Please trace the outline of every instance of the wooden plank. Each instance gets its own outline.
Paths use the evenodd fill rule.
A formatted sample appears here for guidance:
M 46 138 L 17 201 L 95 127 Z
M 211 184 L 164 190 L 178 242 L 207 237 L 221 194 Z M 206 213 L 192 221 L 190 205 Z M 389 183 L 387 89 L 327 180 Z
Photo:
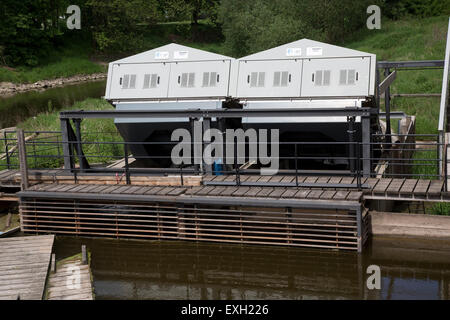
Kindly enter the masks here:
M 293 198 L 298 191 L 297 188 L 287 188 L 283 194 L 280 196 L 283 198 Z
M 332 190 L 327 190 L 325 191 L 321 194 L 320 199 L 326 200 L 333 199 L 334 195 L 335 195 L 336 191 Z
M 360 201 L 361 197 L 362 197 L 363 193 L 359 191 L 350 191 L 348 195 L 346 200 L 353 201 Z
M 309 176 L 305 179 L 304 183 L 316 183 L 316 181 L 317 181 L 319 177 L 315 176 Z
M 368 184 L 370 188 L 371 189 L 373 189 L 370 191 L 374 191 L 373 190 L 376 186 L 380 180 L 381 179 L 375 178 L 368 178 L 366 182 L 366 184 Z
M 157 195 L 162 195 L 164 196 L 171 191 L 174 190 L 174 187 L 164 187 L 163 189 L 157 192 Z
M 342 177 L 341 182 L 339 183 L 344 184 L 355 184 L 355 178 L 350 176 L 345 176 L 347 177 Z
M 122 193 L 126 194 L 133 194 L 141 188 L 141 186 L 132 186 L 132 187 L 127 189 L 127 190 Z
M 238 187 L 238 190 L 237 190 L 231 195 L 236 196 L 244 196 L 250 189 L 250 187 L 240 186 L 242 187 Z
M 216 179 L 215 177 L 214 182 L 220 182 L 224 181 L 227 177 L 226 175 L 218 175 L 220 176 L 216 176 Z
M 417 179 L 406 179 L 401 188 L 399 194 L 403 197 L 412 197 L 413 191 L 418 181 Z
M 227 188 L 223 186 L 219 186 L 215 188 L 207 195 L 213 196 L 217 196 L 221 195 L 225 190 Z
M 375 188 L 373 189 L 373 193 L 376 195 L 384 195 L 392 180 L 392 178 L 386 178 L 388 179 L 382 178 L 377 184 Z
M 270 180 L 268 181 L 272 183 L 276 183 L 280 182 L 283 178 L 283 176 L 272 176 Z
M 47 273 L 49 267 L 51 251 L 53 246 L 54 236 L 37 236 L 33 237 L 21 237 L 0 239 L 0 272 L 0 299 L 11 297 L 16 298 L 19 293 L 22 299 L 41 299 L 43 295 Z
M 290 183 L 294 182 L 295 178 L 295 176 L 284 176 L 282 180 L 279 182 L 286 183 Z
M 166 195 L 173 196 L 178 196 L 185 193 L 186 192 L 186 188 L 178 187 L 179 188 L 175 188 Z
M 294 197 L 296 198 L 305 199 L 311 191 L 310 189 L 306 189 L 300 188 L 302 189 L 299 189 L 297 193 L 296 193 Z
M 326 176 L 322 176 L 318 178 L 316 182 L 316 183 L 327 184 L 328 182 L 331 178 L 332 177 Z
M 419 180 L 416 185 L 414 189 L 413 194 L 414 196 L 425 197 L 426 197 L 427 192 L 430 184 L 430 180 Z
M 132 185 L 124 185 L 120 186 L 120 187 L 116 189 L 109 193 L 114 194 L 118 194 L 125 193 L 123 192 L 132 187 L 130 186 Z
M 280 187 L 276 187 L 269 195 L 269 197 L 276 198 L 280 198 L 283 193 L 285 192 L 286 188 Z
M 267 197 L 273 190 L 273 188 L 269 187 L 265 187 L 260 189 L 262 190 L 259 192 L 258 191 L 257 197 Z
M 225 190 L 224 189 L 220 195 L 223 196 L 231 196 L 234 192 L 238 190 L 239 187 L 226 187 Z
M 216 187 L 213 186 L 204 186 L 206 187 L 201 187 L 200 190 L 199 190 L 194 194 L 201 195 L 206 195 L 210 192 Z
M 433 198 L 440 198 L 444 183 L 444 180 L 431 180 L 431 182 L 427 193 L 428 197 Z
M 317 190 L 313 190 L 308 194 L 307 199 L 320 199 L 321 194 L 322 196 L 323 190 L 319 190 L 315 189 Z
M 114 186 L 109 186 L 109 187 L 105 189 L 100 192 L 102 194 L 104 194 L 113 193 L 111 192 L 119 188 L 121 186 L 119 185 L 112 185 Z
M 247 196 L 250 197 L 254 197 L 263 189 L 260 187 L 251 187 L 245 195 L 247 198 Z
M 253 176 L 249 176 L 249 179 L 245 182 L 256 182 L 262 177 L 258 175 L 251 175 Z
M 340 190 L 336 192 L 333 198 L 333 200 L 345 200 L 347 197 L 349 193 L 349 191 L 346 191 Z
M 271 178 L 271 176 L 261 176 L 259 180 L 258 179 L 258 183 L 262 183 L 269 182 L 269 181 Z
M 405 181 L 405 179 L 393 179 L 386 191 L 388 195 L 393 196 L 399 196 L 401 187 Z

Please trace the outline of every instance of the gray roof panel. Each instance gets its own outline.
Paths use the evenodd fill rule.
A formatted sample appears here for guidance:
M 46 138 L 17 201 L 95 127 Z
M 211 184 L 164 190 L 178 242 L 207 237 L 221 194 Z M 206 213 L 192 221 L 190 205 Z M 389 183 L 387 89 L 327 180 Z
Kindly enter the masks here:
M 168 62 L 191 61 L 206 61 L 229 60 L 234 60 L 234 58 L 189 47 L 173 43 L 172 43 L 167 45 L 150 50 L 112 62 L 113 64 L 124 63 L 159 63 Z
M 374 56 L 373 54 L 337 46 L 324 43 L 317 41 L 306 39 L 302 39 L 297 41 L 296 41 L 273 48 L 250 55 L 243 57 L 237 60 L 244 60 L 248 61 L 253 60 L 286 59 L 315 58 L 326 58 L 349 57 Z

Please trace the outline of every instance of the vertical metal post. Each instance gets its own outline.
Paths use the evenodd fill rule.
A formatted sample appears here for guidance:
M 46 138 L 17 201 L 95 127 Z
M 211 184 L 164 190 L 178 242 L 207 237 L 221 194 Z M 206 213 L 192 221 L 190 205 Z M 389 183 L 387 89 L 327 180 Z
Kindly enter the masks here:
M 8 142 L 6 130 L 3 131 L 3 132 L 5 144 L 5 152 L 7 167 L 7 169 L 11 169 L 10 159 L 9 154 Z
M 198 118 L 190 118 L 190 123 L 192 142 L 192 157 L 195 170 L 195 174 L 199 174 L 200 170 L 200 166 L 197 162 L 197 157 L 200 152 L 202 152 L 202 146 L 198 144 L 202 141 L 201 137 L 197 137 L 197 131 L 195 130 L 197 125 Z M 196 140 L 200 139 L 200 141 Z
M 389 85 L 386 89 L 385 94 L 385 102 L 386 122 L 386 134 L 387 142 L 389 145 L 392 141 L 391 133 L 390 112 L 390 87 Z M 384 74 L 387 77 L 390 73 L 390 69 L 388 68 L 386 68 Z
M 354 135 L 355 131 L 354 129 L 355 117 L 353 116 L 349 116 L 351 117 L 347 117 L 348 127 L 348 132 L 347 130 L 348 135 L 349 147 L 349 162 L 351 174 L 355 172 L 355 156 Z
M 357 222 L 357 247 L 358 253 L 361 253 L 362 251 L 362 247 L 363 243 L 362 238 L 362 211 L 361 207 L 358 207 L 356 210 Z
M 129 169 L 128 152 L 128 146 L 127 142 L 124 142 L 124 155 L 125 167 L 126 183 L 127 185 L 131 184 L 130 173 Z
M 51 258 L 51 273 L 56 273 L 56 257 L 55 253 L 52 253 Z
M 238 142 L 239 142 L 237 138 L 235 143 L 234 141 L 234 158 L 235 172 L 236 176 L 235 177 L 236 181 L 236 185 L 239 186 L 240 186 L 240 176 L 238 160 L 237 151 L 238 148 L 237 147 Z
M 29 187 L 28 172 L 27 159 L 25 141 L 24 133 L 23 129 L 18 128 L 20 129 L 17 129 L 17 141 L 19 157 L 20 168 L 21 180 L 21 190 L 25 190 Z
M 207 117 L 204 117 L 203 120 L 203 127 L 204 139 L 202 151 L 204 152 L 205 149 L 208 143 L 211 142 L 210 127 L 211 129 L 211 118 Z M 212 174 L 212 164 L 206 164 L 203 158 L 203 169 L 204 173 L 208 174 Z M 207 134 L 205 136 L 205 133 L 209 133 Z
M 82 245 L 82 263 L 83 265 L 87 265 L 88 263 L 88 255 L 86 245 Z
M 297 159 L 298 161 L 297 156 L 297 142 L 295 142 L 295 155 L 294 159 L 295 163 L 295 177 L 296 185 L 298 188 L 298 168 Z
M 62 141 L 62 145 L 64 161 L 64 169 L 68 170 L 72 170 L 73 168 L 73 160 L 71 150 L 69 135 L 69 128 L 70 124 L 68 119 L 61 119 L 60 121 L 61 127 Z
M 447 162 L 448 154 L 448 148 L 447 141 L 444 146 L 444 151 L 443 149 L 444 157 L 443 155 L 444 167 L 444 187 L 445 192 L 448 192 L 448 160 Z
M 372 158 L 371 151 L 371 136 L 370 117 L 368 116 L 362 116 L 361 119 L 362 141 L 362 153 L 363 175 L 366 177 L 370 177 L 371 171 L 371 162 Z
M 85 169 L 83 155 L 81 143 L 81 119 L 73 119 L 73 121 L 75 125 L 76 143 L 77 153 L 79 162 L 79 166 L 80 170 L 81 171 Z

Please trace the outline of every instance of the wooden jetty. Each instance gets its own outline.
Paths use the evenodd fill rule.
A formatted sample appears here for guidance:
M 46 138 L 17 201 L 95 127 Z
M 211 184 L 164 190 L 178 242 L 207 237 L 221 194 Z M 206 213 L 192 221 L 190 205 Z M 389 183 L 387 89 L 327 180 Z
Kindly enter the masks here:
M 51 272 L 48 281 L 46 295 L 46 300 L 94 300 L 93 296 L 92 279 L 89 264 L 83 264 L 81 254 L 79 254 L 60 261 L 56 264 L 56 272 Z
M 54 235 L 42 235 L 44 236 L 24 237 L 20 237 L 0 239 L 0 300 L 15 299 L 19 297 L 23 300 L 40 300 L 43 298 L 51 256 L 54 239 Z
M 378 178 L 361 178 L 360 184 L 361 188 L 357 189 L 357 178 L 332 176 L 308 176 L 298 177 L 285 175 L 267 176 L 252 175 L 186 176 L 137 175 L 132 177 L 130 185 L 113 174 L 79 173 L 75 181 L 73 174 L 65 170 L 29 170 L 30 187 L 16 194 L 19 198 L 22 231 L 35 234 L 47 233 L 86 236 L 149 239 L 174 239 L 251 244 L 278 245 L 354 250 L 361 251 L 370 229 L 370 218 L 364 206 L 366 200 L 425 201 L 450 202 L 450 195 L 445 189 L 443 180 L 429 180 Z M 21 182 L 19 172 L 11 170 L 0 172 L 0 183 L 17 187 Z

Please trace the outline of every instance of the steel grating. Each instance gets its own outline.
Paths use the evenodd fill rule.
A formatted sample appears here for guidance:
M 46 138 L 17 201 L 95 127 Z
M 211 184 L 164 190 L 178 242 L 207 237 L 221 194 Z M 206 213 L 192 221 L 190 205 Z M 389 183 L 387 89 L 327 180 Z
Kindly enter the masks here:
M 356 250 L 361 251 L 367 233 L 361 218 L 361 210 L 354 207 L 334 209 L 315 207 L 261 207 L 233 204 L 221 204 L 188 202 L 184 203 L 174 202 L 145 202 L 72 199 L 22 198 L 20 205 L 22 230 L 27 233 L 43 234 L 48 233 L 83 236 L 93 236 L 119 238 L 132 238 L 162 240 L 186 240 L 249 244 L 276 245 L 333 249 Z

